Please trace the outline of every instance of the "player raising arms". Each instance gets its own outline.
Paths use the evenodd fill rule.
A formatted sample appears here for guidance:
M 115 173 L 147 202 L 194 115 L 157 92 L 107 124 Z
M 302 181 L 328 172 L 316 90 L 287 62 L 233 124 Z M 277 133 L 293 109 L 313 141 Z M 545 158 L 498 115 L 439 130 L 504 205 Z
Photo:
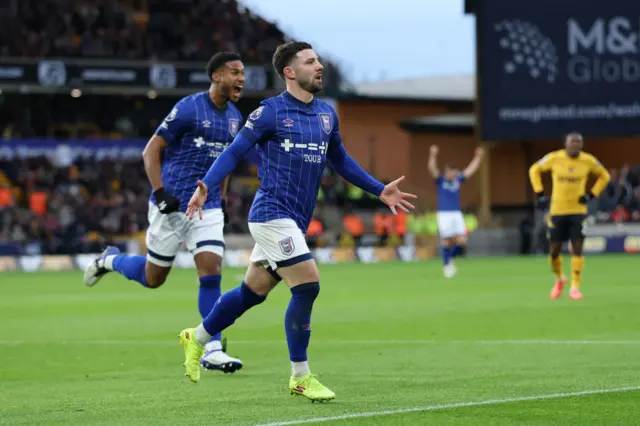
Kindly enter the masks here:
M 446 278 L 452 278 L 456 273 L 456 268 L 452 260 L 463 251 L 466 242 L 466 227 L 460 204 L 460 191 L 461 183 L 473 175 L 480 166 L 484 152 L 482 148 L 477 148 L 474 157 L 467 167 L 462 172 L 445 165 L 444 174 L 440 173 L 437 164 L 438 147 L 434 144 L 430 149 L 430 156 L 428 162 L 428 168 L 435 180 L 438 193 L 438 211 L 437 215 L 438 229 L 441 240 L 442 250 L 442 257 L 444 265 L 444 274 Z
M 563 242 L 570 240 L 572 248 L 572 281 L 569 297 L 578 301 L 584 297 L 580 290 L 582 272 L 584 267 L 583 248 L 584 235 L 583 226 L 586 216 L 588 202 L 597 197 L 607 185 L 611 176 L 595 157 L 583 151 L 583 136 L 578 133 L 569 133 L 565 139 L 565 148 L 550 153 L 529 168 L 529 176 L 539 207 L 546 207 L 550 199 L 544 195 L 541 173 L 550 171 L 552 176 L 552 188 L 549 220 L 550 264 L 557 280 L 550 294 L 551 299 L 556 299 L 561 296 L 563 288 L 567 281 L 562 268 L 562 259 L 560 255 Z M 589 174 L 597 174 L 598 178 L 591 191 L 586 191 L 586 185 Z
M 240 99 L 244 83 L 244 66 L 239 55 L 231 52 L 221 52 L 212 57 L 207 66 L 207 73 L 212 82 L 209 90 L 186 97 L 180 100 L 150 139 L 143 153 L 145 169 L 153 189 L 148 215 L 150 225 L 146 233 L 147 257 L 122 255 L 116 247 L 109 247 L 86 270 L 84 278 L 85 285 L 92 286 L 108 273 L 114 271 L 151 289 L 159 287 L 165 282 L 181 244 L 185 243 L 188 250 L 193 254 L 200 281 L 198 307 L 201 315 L 204 319 L 220 297 L 221 268 L 224 249 L 222 200 L 226 195 L 226 179 L 211 186 L 203 206 L 203 220 L 195 222 L 189 221 L 184 214 L 194 186 L 235 137 L 242 122 L 242 115 L 232 102 Z M 207 352 L 202 358 L 202 365 L 208 369 L 233 372 L 243 367 L 241 361 L 223 353 L 220 333 L 214 333 L 206 346 Z
M 249 214 L 249 229 L 256 243 L 250 258 L 251 262 L 241 285 L 223 295 L 205 320 L 198 327 L 182 330 L 180 340 L 184 346 L 186 375 L 195 383 L 200 377 L 198 361 L 204 350 L 203 346 L 211 337 L 228 327 L 248 309 L 262 302 L 282 278 L 290 289 L 292 296 L 285 315 L 285 328 L 292 370 L 289 386 L 291 394 L 304 396 L 313 401 L 331 400 L 336 396 L 310 373 L 307 358 L 311 329 L 310 323 L 313 304 L 320 291 L 319 272 L 305 241 L 305 234 L 314 210 L 321 178 L 327 162 L 348 181 L 377 196 L 395 212 L 397 208 L 406 210 L 413 207 L 407 199 L 416 196 L 401 192 L 398 186 L 403 177 L 385 186 L 367 173 L 347 154 L 341 140 L 337 115 L 331 106 L 313 96 L 323 88 L 322 73 L 323 67 L 310 44 L 302 42 L 289 42 L 278 47 L 273 57 L 274 69 L 286 83 L 286 91 L 279 95 L 262 101 L 261 106 L 250 115 L 245 125 L 231 145 L 213 165 L 195 191 L 187 209 L 187 215 L 197 221 L 209 188 L 217 186 L 235 167 L 248 150 L 256 148 L 260 160 L 259 174 L 260 184 Z

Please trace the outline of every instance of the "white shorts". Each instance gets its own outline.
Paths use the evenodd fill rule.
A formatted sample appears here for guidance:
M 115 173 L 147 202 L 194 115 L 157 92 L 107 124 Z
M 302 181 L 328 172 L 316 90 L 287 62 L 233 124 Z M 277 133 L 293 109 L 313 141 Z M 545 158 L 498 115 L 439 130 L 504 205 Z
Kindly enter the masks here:
M 437 213 L 438 232 L 441 238 L 445 239 L 460 236 L 466 236 L 466 225 L 461 211 L 442 211 Z
M 306 260 L 313 259 L 306 242 L 305 236 L 292 219 L 277 219 L 265 223 L 249 222 L 249 228 L 250 232 L 256 243 L 249 260 L 253 263 L 258 263 L 270 267 L 275 271 L 279 267 L 291 266 Z
M 148 219 L 150 225 L 146 233 L 147 261 L 162 267 L 170 267 L 183 242 L 192 255 L 196 255 L 202 252 L 211 252 L 223 257 L 225 247 L 223 234 L 224 222 L 224 214 L 220 208 L 203 210 L 203 219 L 201 220 L 197 213 L 190 221 L 183 212 L 176 212 L 168 214 L 162 214 L 154 203 L 149 203 Z

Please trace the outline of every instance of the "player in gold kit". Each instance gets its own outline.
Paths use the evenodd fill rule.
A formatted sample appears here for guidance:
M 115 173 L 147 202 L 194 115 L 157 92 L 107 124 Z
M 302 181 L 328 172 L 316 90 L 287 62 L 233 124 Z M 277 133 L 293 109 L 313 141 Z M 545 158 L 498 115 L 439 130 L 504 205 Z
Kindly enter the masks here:
M 556 282 L 550 294 L 551 299 L 556 299 L 561 296 L 563 288 L 567 281 L 562 268 L 562 259 L 560 255 L 563 242 L 570 240 L 572 249 L 572 258 L 571 263 L 572 279 L 569 297 L 575 300 L 583 299 L 580 289 L 584 260 L 583 255 L 584 227 L 587 211 L 587 204 L 604 190 L 610 179 L 610 175 L 594 156 L 583 151 L 583 139 L 580 133 L 569 133 L 565 139 L 565 148 L 550 153 L 529 168 L 529 177 L 534 191 L 537 197 L 537 204 L 543 208 L 549 201 L 549 197 L 545 196 L 541 176 L 542 172 L 551 172 L 553 185 L 550 201 L 550 208 L 548 224 L 549 230 L 548 236 L 550 244 L 550 263 L 556 278 Z M 587 180 L 590 174 L 598 175 L 598 179 L 590 191 L 586 190 Z

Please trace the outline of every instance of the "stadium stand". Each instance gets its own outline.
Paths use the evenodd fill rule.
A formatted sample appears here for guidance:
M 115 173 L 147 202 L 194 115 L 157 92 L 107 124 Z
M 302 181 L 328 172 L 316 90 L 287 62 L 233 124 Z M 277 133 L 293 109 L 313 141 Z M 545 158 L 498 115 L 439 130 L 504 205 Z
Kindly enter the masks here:
M 233 50 L 239 52 L 247 62 L 268 62 L 275 47 L 285 39 L 284 34 L 273 24 L 266 21 L 234 1 L 189 1 L 179 0 L 143 1 L 110 0 L 96 1 L 22 0 L 11 3 L 13 7 L 4 10 L 0 18 L 0 51 L 3 56 L 149 59 L 207 61 L 212 51 Z

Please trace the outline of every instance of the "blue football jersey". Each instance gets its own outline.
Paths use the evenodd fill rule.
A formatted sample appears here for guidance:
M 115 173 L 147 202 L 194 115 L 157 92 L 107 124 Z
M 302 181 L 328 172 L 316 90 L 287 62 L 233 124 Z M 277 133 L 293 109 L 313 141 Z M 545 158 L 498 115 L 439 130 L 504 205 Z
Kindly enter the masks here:
M 343 144 L 340 138 L 337 115 L 331 106 L 323 101 L 316 99 L 307 104 L 295 98 L 286 91 L 279 95 L 262 101 L 260 107 L 251 113 L 241 131 L 242 136 L 255 143 L 259 160 L 258 167 L 260 185 L 249 213 L 249 222 L 267 222 L 272 220 L 288 218 L 294 220 L 302 232 L 306 232 L 314 211 L 319 188 L 328 157 Z
M 463 173 L 459 173 L 455 179 L 449 180 L 440 175 L 436 180 L 438 195 L 438 211 L 461 211 L 460 196 L 461 183 L 465 180 Z
M 162 137 L 168 145 L 164 152 L 162 166 L 162 181 L 167 192 L 180 200 L 180 210 L 184 212 L 197 186 L 197 181 L 205 175 L 214 161 L 233 140 L 239 130 L 243 118 L 236 106 L 229 102 L 226 108 L 221 109 L 214 104 L 207 92 L 201 92 L 181 99 L 157 129 L 156 134 Z M 207 209 L 221 207 L 220 185 L 209 188 L 207 201 L 202 208 Z M 151 202 L 155 201 L 152 193 Z

